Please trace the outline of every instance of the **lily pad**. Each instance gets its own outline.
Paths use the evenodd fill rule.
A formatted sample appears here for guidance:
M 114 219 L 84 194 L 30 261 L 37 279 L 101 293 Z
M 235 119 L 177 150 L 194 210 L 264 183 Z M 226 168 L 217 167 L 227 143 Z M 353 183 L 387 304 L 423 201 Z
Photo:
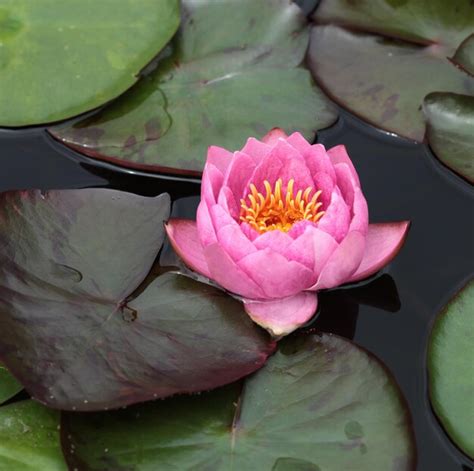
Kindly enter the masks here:
M 59 413 L 51 410 L 31 400 L 27 400 L 8 405 L 0 408 L 0 469 L 14 471 L 66 471 L 67 467 L 60 447 L 60 436 Z
M 169 195 L 150 198 L 104 189 L 83 190 L 11 192 L 0 196 L 0 331 L 10 333 L 0 339 L 0 358 L 33 397 L 51 407 L 72 410 L 93 410 L 116 407 L 182 392 L 193 392 L 213 388 L 238 379 L 260 368 L 275 345 L 262 330 L 255 326 L 245 313 L 240 303 L 216 289 L 174 274 L 167 274 L 143 283 L 161 247 L 164 236 L 163 221 L 169 216 Z
M 99 106 L 120 95 L 137 81 L 140 71 L 169 41 L 179 25 L 179 0 L 70 0 L 63 2 L 52 0 L 0 0 L 0 126 L 23 126 L 55 121 L 72 117 Z
M 396 385 L 378 361 L 350 341 L 324 334 L 308 336 L 301 335 L 281 341 L 279 350 L 260 371 L 248 378 L 243 386 L 237 384 L 196 397 L 180 397 L 112 413 L 82 414 L 64 414 L 62 419 L 64 452 L 70 467 L 89 471 L 122 470 L 131 469 L 135 471 L 188 469 L 289 471 L 298 470 L 318 471 L 325 470 L 412 470 L 415 466 L 415 452 L 409 415 Z M 73 448 L 74 454 L 67 453 Z
M 21 385 L 9 372 L 5 367 L 0 364 L 0 404 L 6 401 L 15 395 L 23 389 Z
M 453 58 L 453 62 L 459 66 L 469 74 L 474 75 L 474 33 L 462 42 Z
M 472 340 L 474 336 L 474 281 L 470 281 L 447 305 L 439 315 L 432 330 L 428 350 L 428 363 L 429 383 L 431 402 L 435 412 L 446 431 L 455 443 L 469 456 L 474 460 L 474 344 Z
M 431 93 L 424 99 L 423 109 L 427 122 L 427 137 L 432 150 L 443 163 L 472 183 L 474 183 L 474 96 L 459 95 L 450 93 Z
M 474 94 L 474 78 L 453 62 L 452 58 L 461 42 L 470 36 L 474 28 L 474 9 L 468 0 L 455 0 L 448 2 L 441 0 L 377 0 L 373 1 L 323 0 L 314 17 L 318 25 L 313 28 L 309 53 L 309 65 L 319 84 L 340 104 L 367 121 L 383 129 L 417 141 L 422 141 L 425 133 L 425 123 L 421 107 L 424 97 L 431 92 L 437 91 L 464 94 Z M 465 60 L 459 57 L 455 60 Z
M 308 71 L 300 67 L 307 49 L 309 33 L 306 18 L 295 4 L 286 0 L 228 0 L 224 2 L 182 0 L 183 20 L 178 34 L 156 70 L 125 95 L 92 117 L 50 129 L 54 137 L 88 156 L 110 161 L 128 167 L 174 173 L 201 174 L 208 146 L 212 144 L 234 150 L 242 147 L 249 136 L 261 137 L 274 127 L 281 127 L 289 133 L 298 130 L 311 140 L 316 130 L 331 125 L 337 117 L 334 107 L 314 84 Z

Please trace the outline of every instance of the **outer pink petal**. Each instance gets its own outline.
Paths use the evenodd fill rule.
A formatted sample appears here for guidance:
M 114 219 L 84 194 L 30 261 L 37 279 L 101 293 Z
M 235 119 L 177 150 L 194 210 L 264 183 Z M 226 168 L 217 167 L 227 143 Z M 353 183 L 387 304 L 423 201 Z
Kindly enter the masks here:
M 218 168 L 211 164 L 206 164 L 203 174 L 202 178 L 201 191 L 201 198 L 205 201 L 210 205 L 215 204 L 217 201 L 219 192 L 223 182 L 223 176 L 221 172 Z
M 203 253 L 203 249 L 198 236 L 196 221 L 181 219 L 172 219 L 164 225 L 171 244 L 175 251 L 189 268 L 209 278 L 211 277 L 209 269 Z
M 220 189 L 217 203 L 238 222 L 240 215 L 240 204 L 238 205 L 235 200 L 234 196 L 229 187 L 225 186 Z
M 279 158 L 275 158 L 271 152 L 265 157 L 255 169 L 249 180 L 244 192 L 246 197 L 250 190 L 250 184 L 252 183 L 256 186 L 257 190 L 265 194 L 264 180 L 267 180 L 273 187 L 275 183 L 280 177 L 283 166 L 282 162 Z
M 336 241 L 339 242 L 347 235 L 350 224 L 350 211 L 342 196 L 337 188 L 335 188 L 331 197 L 331 202 L 325 211 L 325 213 L 317 223 L 317 227 L 333 236 Z
M 297 132 L 295 132 L 289 136 L 286 140 L 286 142 L 296 149 L 298 151 L 304 156 L 304 154 L 310 150 L 311 146 L 301 133 Z
M 242 152 L 246 154 L 254 160 L 257 166 L 270 152 L 272 147 L 252 137 L 247 140 L 246 145 L 242 148 Z
M 235 199 L 236 204 L 240 206 L 240 199 L 244 197 L 245 195 L 244 191 L 248 185 L 251 177 L 256 167 L 254 160 L 246 154 L 242 152 L 235 152 L 231 164 L 227 167 L 227 172 L 224 177 L 223 185 L 229 187 Z
M 335 173 L 332 162 L 326 151 L 325 147 L 321 144 L 313 144 L 308 151 L 303 154 L 304 157 L 313 177 L 316 173 L 321 172 L 325 173 L 335 182 Z
M 336 287 L 348 281 L 360 265 L 364 254 L 365 244 L 365 236 L 357 231 L 350 232 L 328 259 L 322 271 L 316 284 L 309 289 L 314 291 Z
M 356 272 L 346 281 L 354 282 L 368 277 L 375 273 L 389 263 L 398 253 L 405 241 L 410 223 L 409 221 L 403 221 L 399 222 L 387 223 L 370 224 L 366 240 L 366 247 L 362 261 Z
M 215 281 L 224 288 L 235 294 L 249 298 L 256 299 L 265 299 L 269 298 L 265 294 L 252 278 L 236 264 L 220 245 L 217 243 L 204 248 L 204 256 L 208 266 L 210 274 L 209 278 Z
M 217 242 L 217 238 L 212 221 L 207 203 L 205 201 L 201 200 L 197 210 L 196 220 L 199 238 L 204 248 L 209 245 Z
M 314 183 L 309 169 L 301 153 L 285 141 L 281 140 L 276 143 L 271 153 L 274 158 L 280 159 L 283 165 L 279 178 L 281 178 L 285 187 L 291 179 L 294 179 L 295 183 L 294 187 L 295 191 L 301 190 L 303 191 L 309 187 L 314 187 Z
M 209 146 L 207 154 L 207 159 L 206 164 L 211 164 L 218 168 L 221 171 L 222 175 L 225 175 L 227 168 L 230 164 L 233 156 L 233 153 L 223 148 L 216 146 Z
M 274 337 L 280 337 L 290 333 L 311 319 L 317 310 L 317 297 L 315 293 L 301 292 L 292 297 L 269 301 L 257 301 L 244 299 L 244 308 L 251 318 L 255 322 L 269 331 Z
M 257 249 L 262 250 L 268 248 L 280 254 L 284 255 L 286 250 L 290 246 L 294 239 L 288 235 L 288 234 L 278 230 L 272 230 L 264 233 L 255 238 L 253 242 Z
M 217 230 L 217 237 L 219 242 L 232 259 L 236 262 L 245 256 L 256 251 L 257 250 L 254 245 L 244 234 L 238 224 L 232 225 L 228 224 Z
M 267 298 L 280 298 L 294 295 L 301 291 L 309 288 L 316 280 L 313 272 L 300 263 L 292 261 L 288 261 L 285 257 L 269 249 L 264 249 L 248 255 L 240 260 L 238 264 L 257 284 L 264 292 Z
M 260 234 L 247 223 L 243 221 L 240 225 L 240 226 L 244 235 L 246 235 L 249 240 L 254 241 Z
M 274 128 L 268 132 L 262 139 L 263 142 L 271 146 L 272 146 L 281 138 L 285 139 L 288 137 L 287 135 L 282 129 L 278 128 Z
M 331 200 L 331 196 L 335 186 L 335 182 L 330 175 L 324 172 L 318 172 L 313 175 L 314 186 L 316 190 L 320 190 L 323 192 L 320 196 L 319 201 L 323 202 L 322 210 L 326 210 Z
M 361 188 L 356 188 L 354 194 L 354 201 L 352 210 L 353 214 L 351 224 L 350 222 L 349 232 L 353 231 L 357 231 L 363 233 L 361 234 L 367 235 L 369 221 L 368 208 L 366 200 L 362 193 Z
M 360 187 L 360 183 L 358 175 L 350 158 L 344 145 L 338 145 L 328 150 L 327 152 L 333 164 L 335 165 L 339 163 L 346 163 L 349 167 L 358 186 Z
M 353 177 L 352 173 L 347 164 L 342 163 L 338 164 L 334 167 L 336 172 L 337 184 L 345 201 L 349 207 L 352 207 L 354 200 L 354 194 L 355 188 L 359 188 L 355 181 Z

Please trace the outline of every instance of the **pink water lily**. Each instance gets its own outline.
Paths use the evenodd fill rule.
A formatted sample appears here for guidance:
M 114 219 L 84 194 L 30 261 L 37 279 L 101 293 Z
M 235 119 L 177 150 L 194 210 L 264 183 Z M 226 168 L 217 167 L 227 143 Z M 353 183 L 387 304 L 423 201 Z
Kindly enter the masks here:
M 175 250 L 188 266 L 243 299 L 245 309 L 252 319 L 276 336 L 286 335 L 310 319 L 317 310 L 317 291 L 360 280 L 375 273 L 392 260 L 402 245 L 409 225 L 407 221 L 369 225 L 367 203 L 361 190 L 358 175 L 343 145 L 326 150 L 322 144 L 310 145 L 299 132 L 289 136 L 276 128 L 261 141 L 250 137 L 242 150 L 233 153 L 215 146 L 209 148 L 202 180 L 201 198 L 196 221 L 177 219 L 170 220 L 166 227 L 169 238 Z

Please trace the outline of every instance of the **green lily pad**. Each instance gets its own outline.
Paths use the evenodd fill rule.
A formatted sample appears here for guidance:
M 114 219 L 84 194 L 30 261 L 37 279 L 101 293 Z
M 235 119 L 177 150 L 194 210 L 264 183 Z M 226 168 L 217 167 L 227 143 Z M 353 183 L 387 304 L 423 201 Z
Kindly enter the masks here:
M 459 66 L 469 74 L 474 75 L 474 33 L 470 36 L 460 45 L 453 58 L 453 62 Z
M 182 392 L 192 392 L 209 389 L 234 381 L 258 369 L 273 350 L 274 342 L 248 318 L 239 302 L 216 289 L 175 274 L 167 274 L 143 282 L 159 252 L 164 238 L 164 221 L 169 216 L 169 195 L 150 198 L 104 189 L 83 190 L 11 192 L 0 195 L 0 331 L 10 333 L 0 338 L 0 358 L 34 398 L 54 408 L 73 410 L 94 410 L 116 407 Z
M 474 281 L 470 281 L 447 305 L 439 315 L 432 330 L 428 350 L 428 365 L 430 396 L 434 410 L 445 430 L 455 443 L 469 456 L 474 460 L 474 342 Z
M 459 95 L 450 93 L 433 93 L 424 98 L 423 109 L 427 122 L 427 137 L 432 150 L 443 163 L 474 184 L 474 96 Z
M 209 145 L 217 145 L 233 150 L 241 148 L 249 136 L 261 137 L 274 127 L 280 127 L 289 132 L 300 130 L 308 139 L 312 139 L 316 130 L 330 125 L 338 118 L 334 108 L 314 84 L 308 71 L 300 66 L 307 48 L 309 31 L 306 18 L 295 4 L 286 0 L 228 0 L 224 2 L 182 0 L 183 19 L 180 31 L 156 70 L 125 95 L 94 116 L 50 129 L 54 137 L 88 156 L 109 161 L 128 167 L 174 173 L 201 174 Z
M 438 91 L 462 94 L 474 94 L 474 78 L 452 62 L 452 58 L 461 42 L 471 35 L 474 28 L 474 10 L 469 0 L 455 0 L 448 2 L 441 0 L 377 0 L 373 1 L 323 0 L 315 15 L 318 25 L 313 28 L 309 52 L 309 65 L 317 81 L 333 99 L 357 115 L 380 128 L 417 141 L 422 141 L 425 133 L 425 122 L 421 107 L 424 97 L 431 92 Z
M 18 382 L 4 366 L 0 364 L 0 404 L 1 404 L 9 399 L 14 396 L 24 388 Z
M 243 386 L 237 384 L 196 397 L 181 397 L 110 413 L 82 414 L 64 414 L 62 419 L 64 452 L 71 469 L 80 464 L 82 470 L 95 471 L 132 469 L 136 471 L 189 469 L 286 471 L 301 470 L 315 471 L 330 470 L 388 470 L 407 471 L 415 468 L 415 454 L 410 419 L 398 389 L 389 375 L 377 360 L 352 343 L 339 337 L 324 334 L 289 338 L 281 342 L 279 350 L 260 371 L 248 378 Z
M 101 105 L 123 93 L 136 82 L 140 71 L 166 44 L 178 28 L 180 19 L 178 0 L 68 0 L 64 2 L 53 0 L 0 0 L 0 126 L 23 126 L 55 121 L 72 117 Z
M 60 447 L 60 436 L 59 413 L 51 410 L 31 400 L 27 400 L 8 405 L 0 408 L 0 469 L 7 471 L 66 471 L 67 467 Z

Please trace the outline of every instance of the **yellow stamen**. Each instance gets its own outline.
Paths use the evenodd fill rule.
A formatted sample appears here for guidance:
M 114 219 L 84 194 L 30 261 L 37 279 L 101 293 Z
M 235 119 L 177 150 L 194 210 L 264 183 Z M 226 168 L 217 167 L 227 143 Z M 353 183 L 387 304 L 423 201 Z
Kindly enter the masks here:
M 300 190 L 294 196 L 294 179 L 289 180 L 284 196 L 282 193 L 282 180 L 278 178 L 273 189 L 267 180 L 264 181 L 264 185 L 266 194 L 265 196 L 257 190 L 254 184 L 250 184 L 250 192 L 247 196 L 248 202 L 244 199 L 241 199 L 241 209 L 240 220 L 246 222 L 253 228 L 261 233 L 273 230 L 279 230 L 284 232 L 288 232 L 296 222 L 306 220 L 316 222 L 324 215 L 324 211 L 318 211 L 322 204 L 318 200 L 322 190 L 317 191 L 312 195 L 314 189 L 310 187 L 306 188 L 304 191 Z

